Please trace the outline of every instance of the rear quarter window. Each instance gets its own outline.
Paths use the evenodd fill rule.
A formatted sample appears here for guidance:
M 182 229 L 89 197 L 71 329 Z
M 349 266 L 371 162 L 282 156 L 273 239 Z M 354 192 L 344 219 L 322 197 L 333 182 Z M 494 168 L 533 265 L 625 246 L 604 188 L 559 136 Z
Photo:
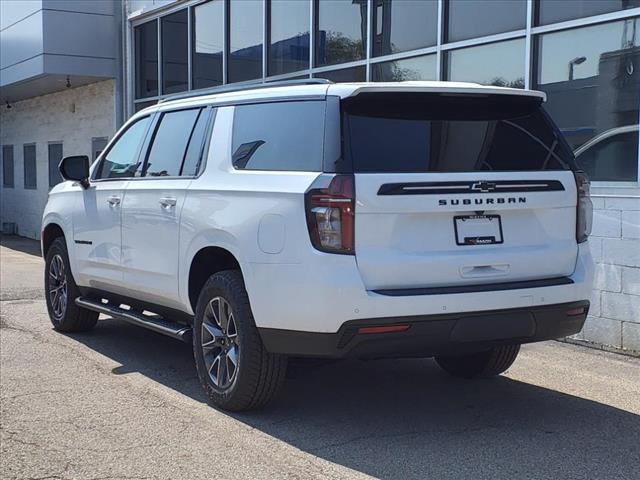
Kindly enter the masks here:
M 301 101 L 242 105 L 235 107 L 233 126 L 232 159 L 234 168 L 241 170 L 304 171 L 322 171 L 325 101 Z

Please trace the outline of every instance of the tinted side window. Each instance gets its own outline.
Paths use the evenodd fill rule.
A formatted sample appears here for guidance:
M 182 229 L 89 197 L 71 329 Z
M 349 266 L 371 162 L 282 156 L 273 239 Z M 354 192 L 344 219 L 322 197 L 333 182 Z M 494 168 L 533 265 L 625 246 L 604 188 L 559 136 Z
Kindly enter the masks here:
M 138 120 L 127 128 L 127 129 L 115 142 L 102 160 L 95 178 L 97 179 L 134 177 L 139 165 L 138 158 L 138 150 L 143 140 L 149 124 L 150 117 L 145 117 Z
M 319 101 L 308 101 L 304 102 L 287 102 L 238 106 L 235 109 L 233 128 L 233 164 L 236 169 L 289 171 L 322 171 L 323 141 L 325 102 Z
M 197 120 L 201 113 L 202 109 L 190 109 L 164 113 L 159 121 L 147 159 L 144 175 L 149 176 L 179 176 L 181 170 L 187 147 Z
M 185 156 L 181 172 L 181 176 L 193 176 L 197 175 L 199 170 L 203 153 L 203 149 L 205 142 L 205 137 L 207 133 L 207 127 L 209 123 L 210 113 L 205 109 L 203 109 L 198 118 L 193 130 Z

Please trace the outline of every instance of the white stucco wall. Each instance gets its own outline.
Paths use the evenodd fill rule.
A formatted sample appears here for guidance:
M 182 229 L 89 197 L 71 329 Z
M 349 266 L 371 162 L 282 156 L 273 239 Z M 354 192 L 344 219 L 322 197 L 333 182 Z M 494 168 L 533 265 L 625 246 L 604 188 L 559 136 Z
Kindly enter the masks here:
M 0 106 L 0 144 L 14 146 L 14 188 L 5 188 L 0 180 L 0 224 L 7 222 L 16 223 L 18 235 L 39 239 L 41 218 L 49 189 L 48 142 L 63 142 L 63 155 L 87 155 L 91 158 L 92 137 L 112 137 L 115 127 L 115 104 L 114 80 L 108 80 L 76 88 L 72 88 L 56 93 L 33 98 L 12 104 L 12 109 L 7 109 L 5 105 Z M 36 143 L 37 173 L 37 190 L 24 189 L 23 144 Z

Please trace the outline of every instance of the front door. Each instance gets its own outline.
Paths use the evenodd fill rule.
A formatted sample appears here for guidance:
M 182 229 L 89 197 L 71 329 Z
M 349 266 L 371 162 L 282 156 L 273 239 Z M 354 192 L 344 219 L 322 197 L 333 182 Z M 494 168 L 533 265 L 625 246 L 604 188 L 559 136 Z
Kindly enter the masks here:
M 77 276 L 80 284 L 111 291 L 119 290 L 123 280 L 122 267 L 122 241 L 121 237 L 122 207 L 129 179 L 134 178 L 138 170 L 140 150 L 150 123 L 150 117 L 144 117 L 135 121 L 125 128 L 94 168 L 90 187 L 82 192 L 81 199 L 74 212 L 73 224 L 74 244 L 78 267 Z
M 180 309 L 178 285 L 180 216 L 187 190 L 199 168 L 210 111 L 203 107 L 163 112 L 154 126 L 141 177 L 130 181 L 123 204 L 122 231 L 122 264 L 124 275 L 124 284 L 131 291 L 130 295 L 147 302 Z

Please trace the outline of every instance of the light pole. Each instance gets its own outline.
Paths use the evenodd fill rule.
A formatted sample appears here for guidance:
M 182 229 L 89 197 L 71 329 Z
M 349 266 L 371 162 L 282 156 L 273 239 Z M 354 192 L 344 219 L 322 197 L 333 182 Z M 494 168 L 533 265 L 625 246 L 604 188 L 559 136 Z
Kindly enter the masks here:
M 572 81 L 574 78 L 574 67 L 575 65 L 579 65 L 586 61 L 586 57 L 585 56 L 581 56 L 573 59 L 569 62 L 569 81 Z

